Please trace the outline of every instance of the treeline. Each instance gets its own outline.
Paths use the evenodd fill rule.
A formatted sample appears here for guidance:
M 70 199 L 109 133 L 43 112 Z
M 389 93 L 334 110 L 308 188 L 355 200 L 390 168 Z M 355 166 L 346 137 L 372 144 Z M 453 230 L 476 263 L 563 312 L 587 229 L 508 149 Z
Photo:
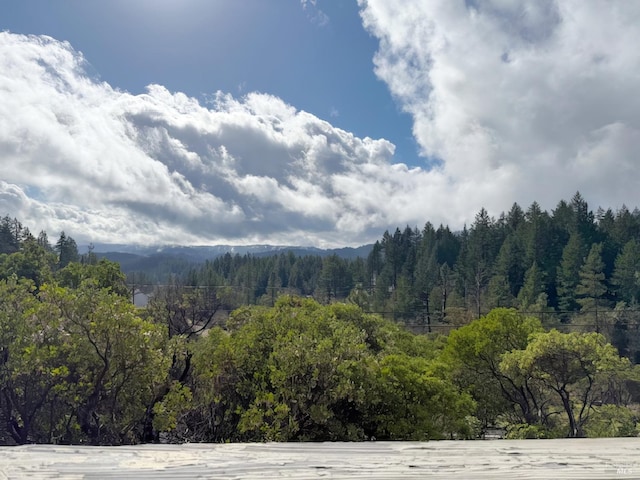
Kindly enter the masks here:
M 223 286 L 229 289 L 229 304 L 235 307 L 247 304 L 272 305 L 280 294 L 311 296 L 320 302 L 346 301 L 359 305 L 364 311 L 413 325 L 424 325 L 424 331 L 434 331 L 440 327 L 463 325 L 497 307 L 512 307 L 538 315 L 547 326 L 595 331 L 605 334 L 621 353 L 640 363 L 640 314 L 638 306 L 640 295 L 640 211 L 621 207 L 618 211 L 598 209 L 594 214 L 580 194 L 576 193 L 570 202 L 560 201 L 552 212 L 543 211 L 536 202 L 525 211 L 517 204 L 495 219 L 482 208 L 472 224 L 456 233 L 447 226 L 427 224 L 421 229 L 407 227 L 386 233 L 374 245 L 368 257 L 351 260 L 338 257 L 296 256 L 290 252 L 268 257 L 243 256 L 227 254 L 193 268 L 178 280 L 180 284 L 204 287 Z
M 624 206 L 617 211 L 599 209 L 595 215 L 578 192 L 570 202 L 561 201 L 550 214 L 534 203 L 525 211 L 516 204 L 497 219 L 490 217 L 485 209 L 481 209 L 470 226 L 459 232 L 452 232 L 448 226 L 427 224 L 421 229 L 407 227 L 383 234 L 366 259 L 347 260 L 334 256 L 324 258 L 312 256 L 298 257 L 289 252 L 266 258 L 226 254 L 190 271 L 184 278 L 185 285 L 231 285 L 244 289 L 246 303 L 263 303 L 269 300 L 273 291 L 312 295 L 321 301 L 345 299 L 351 295 L 366 310 L 388 314 L 397 319 L 413 320 L 417 318 L 444 320 L 453 309 L 462 309 L 476 318 L 495 307 L 515 307 L 531 310 L 553 309 L 565 318 L 574 312 L 611 307 L 620 302 L 630 305 L 638 303 L 640 284 L 635 275 L 640 269 L 640 210 L 630 211 Z
M 445 226 L 435 228 L 429 223 L 420 231 L 408 228 L 385 234 L 382 240 L 377 242 L 367 262 L 370 285 L 375 285 L 377 294 L 372 300 L 376 308 L 394 311 L 396 316 L 408 318 L 420 311 L 427 318 L 446 319 L 450 307 L 461 308 L 477 317 L 496 307 L 517 307 L 521 309 L 538 311 L 552 309 L 565 321 L 574 312 L 611 308 L 621 302 L 627 305 L 637 304 L 640 285 L 635 274 L 640 265 L 640 211 L 631 212 L 624 206 L 616 212 L 599 209 L 595 215 L 577 192 L 570 202 L 561 201 L 551 213 L 544 211 L 534 202 L 525 212 L 517 204 L 497 219 L 491 218 L 484 208 L 477 214 L 473 223 L 461 232 L 453 233 Z
M 17 275 L 32 279 L 37 283 L 37 275 L 43 272 L 36 267 L 43 267 L 43 264 L 29 264 L 30 261 L 44 261 L 50 270 L 55 270 L 63 268 L 72 262 L 95 263 L 97 259 L 92 246 L 86 254 L 80 254 L 75 240 L 63 231 L 54 245 L 50 243 L 47 232 L 43 230 L 36 237 L 16 218 L 7 215 L 0 219 L 0 259 L 6 263 L 4 270 L 14 270 Z M 0 275 L 7 273 L 0 271 Z

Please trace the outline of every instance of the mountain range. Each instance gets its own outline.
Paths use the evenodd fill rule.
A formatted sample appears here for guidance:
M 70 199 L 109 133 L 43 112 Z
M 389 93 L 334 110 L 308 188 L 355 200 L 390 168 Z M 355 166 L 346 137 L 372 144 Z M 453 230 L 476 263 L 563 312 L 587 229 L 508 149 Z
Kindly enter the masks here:
M 189 246 L 167 245 L 146 246 L 119 244 L 93 244 L 93 252 L 100 258 L 105 258 L 119 263 L 123 272 L 128 274 L 132 272 L 159 272 L 177 273 L 184 271 L 185 267 L 191 264 L 199 264 L 227 254 L 243 256 L 247 254 L 258 257 L 262 257 L 291 252 L 297 256 L 314 255 L 324 257 L 334 255 L 345 259 L 366 258 L 372 249 L 372 244 L 364 245 L 357 247 L 348 247 L 332 249 L 323 249 L 315 247 L 270 245 L 255 245 L 239 246 L 227 245 L 205 246 Z M 86 251 L 90 247 L 85 245 L 78 248 L 81 252 Z

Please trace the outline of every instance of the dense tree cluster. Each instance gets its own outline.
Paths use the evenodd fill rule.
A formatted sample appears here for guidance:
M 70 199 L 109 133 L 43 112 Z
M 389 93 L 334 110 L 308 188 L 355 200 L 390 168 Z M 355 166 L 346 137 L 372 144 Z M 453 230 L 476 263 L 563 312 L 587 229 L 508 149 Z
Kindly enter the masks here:
M 311 295 L 320 302 L 347 301 L 356 304 L 368 312 L 413 325 L 424 325 L 426 332 L 467 323 L 499 307 L 510 307 L 529 312 L 541 318 L 546 326 L 601 333 L 618 348 L 619 352 L 636 363 L 640 361 L 640 211 L 621 207 L 618 211 L 600 209 L 594 214 L 580 194 L 576 193 L 570 202 L 561 201 L 551 213 L 544 211 L 535 202 L 525 211 L 516 204 L 496 220 L 482 208 L 472 224 L 457 233 L 442 225 L 436 228 L 428 222 L 422 230 L 408 227 L 385 233 L 375 245 L 366 259 L 347 260 L 336 256 L 296 256 L 290 252 L 267 257 L 243 256 L 227 254 L 191 269 L 181 280 L 186 285 L 228 287 L 228 305 L 235 307 L 246 304 L 272 305 L 279 294 Z
M 274 307 L 246 307 L 238 310 L 231 316 L 227 330 L 213 329 L 194 346 L 193 375 L 188 386 L 193 395 L 191 405 L 185 406 L 175 432 L 180 438 L 202 441 L 329 440 L 404 439 L 425 439 L 473 435 L 472 427 L 466 420 L 473 412 L 474 403 L 469 395 L 460 391 L 437 367 L 437 345 L 425 337 L 415 336 L 378 317 L 366 314 L 356 306 L 341 304 L 322 306 L 313 300 L 286 296 L 278 299 Z

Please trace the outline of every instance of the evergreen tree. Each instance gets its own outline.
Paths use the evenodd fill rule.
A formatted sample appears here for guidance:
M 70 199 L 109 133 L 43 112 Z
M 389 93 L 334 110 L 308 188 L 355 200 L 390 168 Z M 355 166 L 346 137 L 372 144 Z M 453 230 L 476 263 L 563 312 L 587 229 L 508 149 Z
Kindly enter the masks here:
M 561 263 L 558 272 L 557 282 L 558 302 L 558 306 L 560 310 L 565 318 L 568 313 L 577 309 L 578 305 L 576 301 L 576 288 L 580 280 L 579 273 L 586 254 L 584 243 L 579 233 L 573 233 L 563 251 Z
M 318 256 L 306 256 L 298 258 L 291 268 L 290 276 L 288 282 L 289 288 L 293 289 L 295 292 L 301 295 L 311 295 L 315 291 L 319 275 L 322 268 L 322 259 Z
M 59 258 L 58 263 L 58 267 L 62 268 L 66 267 L 69 263 L 79 261 L 79 255 L 77 245 L 75 241 L 72 237 L 67 237 L 64 231 L 62 231 L 60 236 L 55 248 Z
M 440 225 L 435 233 L 436 247 L 436 261 L 438 265 L 442 265 L 446 263 L 451 270 L 457 261 L 461 246 L 460 240 L 458 236 L 451 232 L 448 226 Z
M 353 285 L 349 270 L 346 266 L 346 261 L 334 254 L 323 259 L 322 268 L 318 282 L 316 295 L 322 302 L 331 302 L 340 299 L 346 298 L 350 292 Z
M 94 246 L 91 242 L 88 246 L 88 250 L 87 253 L 80 256 L 80 260 L 83 264 L 94 265 L 98 263 L 98 258 L 95 252 L 94 251 Z
M 579 277 L 580 281 L 576 287 L 577 301 L 581 307 L 581 312 L 586 312 L 593 316 L 596 330 L 596 332 L 600 332 L 601 328 L 601 315 L 606 303 L 605 296 L 608 290 L 605 280 L 604 268 L 604 264 L 602 260 L 602 242 L 592 246 L 586 259 L 579 272 Z
M 523 284 L 525 269 L 525 252 L 519 236 L 514 232 L 507 237 L 502 246 L 494 264 L 494 274 L 501 276 L 505 279 L 510 295 L 515 298 L 518 294 Z
M 570 206 L 573 212 L 574 217 L 570 225 L 571 232 L 578 232 L 587 245 L 590 245 L 598 240 L 597 230 L 595 222 L 595 217 L 592 211 L 590 211 L 588 205 L 579 192 L 577 192 L 572 199 Z
M 39 234 L 37 240 L 37 244 L 39 245 L 49 252 L 53 252 L 53 248 L 50 243 L 47 234 L 43 229 Z
M 490 277 L 492 264 L 499 249 L 500 245 L 495 240 L 494 221 L 483 207 L 477 215 L 469 233 L 467 262 L 465 270 L 467 278 L 467 283 L 470 287 L 475 312 L 479 319 L 482 313 L 483 299 Z
M 640 273 L 640 244 L 634 239 L 630 239 L 624 246 L 622 250 L 616 258 L 611 282 L 615 289 L 618 301 L 623 301 L 629 304 L 640 301 L 640 285 L 638 282 L 638 277 Z
M 506 217 L 506 224 L 509 230 L 509 233 L 513 233 L 518 231 L 524 225 L 525 221 L 525 215 L 521 207 L 516 203 L 514 203 L 511 209 L 508 213 Z
M 545 274 L 538 266 L 537 262 L 534 262 L 532 266 L 526 271 L 523 286 L 518 295 L 518 301 L 521 308 L 526 310 L 537 302 L 541 294 L 545 293 Z
M 455 291 L 458 297 L 462 299 L 464 306 L 468 307 L 469 288 L 468 271 L 468 267 L 470 254 L 469 249 L 469 232 L 465 224 L 460 235 L 460 251 L 453 269 L 453 276 L 455 280 Z
M 8 216 L 6 216 L 0 220 L 0 254 L 4 253 L 9 254 L 16 252 L 19 250 L 21 242 L 22 226 L 18 220 L 14 218 L 13 219 Z
M 632 239 L 636 239 L 640 238 L 640 216 L 633 213 L 624 205 L 616 212 L 614 223 L 610 233 L 615 245 L 619 248 L 621 248 Z
M 575 214 L 572 208 L 565 200 L 561 200 L 553 211 L 551 217 L 554 229 L 558 230 L 559 236 L 559 243 L 566 244 L 571 233 L 575 233 Z
M 421 241 L 418 247 L 417 256 L 417 263 L 415 273 L 415 281 L 416 303 L 422 307 L 422 314 L 430 332 L 431 319 L 433 307 L 430 301 L 430 295 L 437 282 L 439 270 L 436 260 L 436 232 L 431 224 L 427 223 L 423 230 Z
M 493 275 L 488 285 L 488 308 L 492 309 L 495 308 L 509 308 L 515 305 L 515 299 L 511 292 L 508 278 L 506 275 L 498 273 Z
M 603 244 L 602 258 L 605 265 L 604 270 L 606 277 L 611 277 L 614 267 L 615 259 L 623 245 L 618 244 L 613 235 L 615 227 L 615 216 L 611 208 L 605 211 L 600 208 L 596 216 L 597 220 L 597 236 Z
M 449 297 L 453 292 L 455 284 L 455 274 L 446 262 L 445 263 L 441 265 L 439 270 L 438 285 L 440 300 L 440 309 L 441 321 L 445 322 L 447 311 Z
M 376 280 L 378 276 L 379 276 L 383 266 L 383 250 L 381 245 L 379 241 L 376 241 L 373 246 L 372 249 L 367 258 L 366 267 L 367 265 L 367 274 L 370 286 L 372 287 L 376 285 Z

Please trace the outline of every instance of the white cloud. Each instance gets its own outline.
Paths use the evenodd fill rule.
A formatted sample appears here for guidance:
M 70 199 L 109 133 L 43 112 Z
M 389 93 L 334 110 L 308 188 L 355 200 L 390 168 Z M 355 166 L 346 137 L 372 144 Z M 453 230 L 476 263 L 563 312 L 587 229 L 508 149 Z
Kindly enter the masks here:
M 301 0 L 301 4 L 303 9 L 307 12 L 307 16 L 310 21 L 321 27 L 324 27 L 328 25 L 330 21 L 330 17 L 323 11 L 317 7 L 317 0 Z
M 398 213 L 398 205 L 412 205 L 415 195 L 411 190 L 427 173 L 392 165 L 394 146 L 385 140 L 361 139 L 267 94 L 251 93 L 240 99 L 219 92 L 208 107 L 181 93 L 172 93 L 158 85 L 151 85 L 143 95 L 132 95 L 86 76 L 83 57 L 68 44 L 48 38 L 0 33 L 0 179 L 0 211 L 16 216 L 33 229 L 45 229 L 53 236 L 63 229 L 79 241 L 154 243 L 248 243 L 259 242 L 318 245 L 355 245 L 377 239 L 384 229 L 406 222 L 419 224 L 415 208 Z
M 636 159 L 640 143 L 640 97 L 637 92 L 640 75 L 640 4 L 635 2 L 527 0 L 514 2 L 503 0 L 446 0 L 389 2 L 385 0 L 359 0 L 364 26 L 381 41 L 375 60 L 375 71 L 414 120 L 414 135 L 424 155 L 442 160 L 439 174 L 446 178 L 449 185 L 440 200 L 454 205 L 468 217 L 469 212 L 485 205 L 495 215 L 516 201 L 526 206 L 534 200 L 551 209 L 560 198 L 570 198 L 577 189 L 594 206 L 638 205 L 637 187 L 640 177 Z M 434 188 L 436 174 L 427 181 L 428 188 Z

